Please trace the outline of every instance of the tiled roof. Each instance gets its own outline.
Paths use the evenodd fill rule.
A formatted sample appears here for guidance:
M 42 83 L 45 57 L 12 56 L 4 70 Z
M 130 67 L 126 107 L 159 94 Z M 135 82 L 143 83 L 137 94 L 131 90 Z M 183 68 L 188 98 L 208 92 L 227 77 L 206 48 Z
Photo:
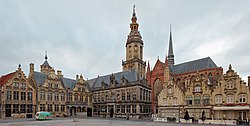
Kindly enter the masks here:
M 206 69 L 213 68 L 217 68 L 217 66 L 210 57 L 208 57 L 200 59 L 187 62 L 179 64 L 173 66 L 172 71 L 175 74 L 180 74 L 194 71 Z
M 12 72 L 12 73 L 5 75 L 0 78 L 0 87 L 6 83 L 16 72 Z
M 46 66 L 50 66 L 47 60 L 45 60 L 45 62 L 41 65 Z
M 128 71 L 124 71 L 116 73 L 113 74 L 117 83 L 119 84 L 123 81 L 121 80 L 123 76 L 129 81 L 127 82 L 131 82 L 139 80 L 138 79 L 138 73 L 134 70 L 130 70 Z M 89 84 L 90 88 L 94 88 L 101 87 L 102 85 L 102 81 L 104 81 L 108 86 L 110 83 L 110 78 L 112 74 L 108 74 L 110 75 L 99 76 L 96 78 L 91 79 L 87 81 Z

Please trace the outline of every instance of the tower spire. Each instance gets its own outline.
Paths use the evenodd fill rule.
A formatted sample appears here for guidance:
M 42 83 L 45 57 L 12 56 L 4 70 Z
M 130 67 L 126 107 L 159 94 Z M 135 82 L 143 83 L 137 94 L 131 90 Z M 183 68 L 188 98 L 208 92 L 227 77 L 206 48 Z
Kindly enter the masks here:
M 131 17 L 132 24 L 131 22 L 130 27 L 131 31 L 138 31 L 139 24 L 137 23 L 137 19 L 135 9 L 135 4 L 133 7 L 132 19 Z
M 172 38 L 172 34 L 171 23 L 170 25 L 170 33 L 169 44 L 168 57 L 169 65 L 172 66 L 174 65 L 174 58 L 173 49 Z
M 46 62 L 48 58 L 47 54 L 47 51 L 45 51 L 45 58 Z

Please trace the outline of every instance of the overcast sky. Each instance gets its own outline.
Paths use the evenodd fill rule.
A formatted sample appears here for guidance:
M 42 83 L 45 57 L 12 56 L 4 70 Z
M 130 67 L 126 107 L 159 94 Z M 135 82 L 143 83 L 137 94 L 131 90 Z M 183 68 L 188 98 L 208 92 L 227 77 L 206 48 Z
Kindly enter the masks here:
M 15 71 L 20 63 L 26 75 L 28 75 L 29 67 L 29 63 L 34 63 L 36 72 L 40 70 L 40 66 L 44 61 L 44 52 L 48 51 L 48 61 L 55 70 L 61 69 L 65 77 L 75 78 L 76 74 L 83 74 L 85 79 L 90 79 L 98 76 L 117 72 L 122 70 L 121 60 L 125 58 L 125 45 L 128 34 L 130 30 L 129 25 L 131 21 L 132 8 L 135 3 L 139 27 L 144 43 L 144 60 L 148 60 L 153 68 L 158 56 L 162 62 L 168 51 L 169 29 L 170 22 L 172 25 L 173 45 L 176 65 L 177 64 L 210 56 L 216 64 L 223 67 L 224 72 L 228 69 L 228 65 L 232 64 L 233 69 L 245 80 L 250 74 L 250 11 L 250 0 L 206 0 L 208 1 L 195 0 L 93 0 L 0 0 L 0 7 L 0 76 Z

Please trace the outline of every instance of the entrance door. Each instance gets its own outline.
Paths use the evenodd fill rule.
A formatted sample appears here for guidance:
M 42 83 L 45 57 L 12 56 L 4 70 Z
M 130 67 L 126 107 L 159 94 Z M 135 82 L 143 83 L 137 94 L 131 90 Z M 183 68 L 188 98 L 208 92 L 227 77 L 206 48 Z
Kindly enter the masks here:
M 90 117 L 92 116 L 92 109 L 91 108 L 87 108 L 87 116 Z
M 114 110 L 112 107 L 110 110 L 110 117 L 113 118 Z
M 6 104 L 5 107 L 5 117 L 11 117 L 11 104 Z
M 239 114 L 239 120 L 246 120 L 246 111 L 240 111 Z

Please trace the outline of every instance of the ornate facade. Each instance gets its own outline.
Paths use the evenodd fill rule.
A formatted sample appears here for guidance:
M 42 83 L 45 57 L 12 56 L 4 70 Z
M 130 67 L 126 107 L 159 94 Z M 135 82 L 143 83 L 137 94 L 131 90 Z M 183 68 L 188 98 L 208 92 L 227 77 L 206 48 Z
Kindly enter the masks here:
M 35 86 L 31 83 L 29 82 L 21 68 L 20 64 L 19 67 L 16 71 L 1 77 L 0 80 L 0 111 L 0 118 L 6 118 L 10 117 L 19 118 L 30 118 L 34 117 L 35 113 L 36 99 L 36 91 Z
M 87 81 L 90 85 L 93 92 L 93 96 L 94 102 L 93 100 L 94 114 L 97 115 L 101 115 L 105 116 L 107 115 L 111 117 L 124 117 L 128 116 L 136 118 L 141 118 L 150 115 L 151 111 L 151 97 L 150 99 L 151 90 L 145 78 L 145 67 L 146 63 L 143 60 L 143 43 L 142 38 L 138 29 L 139 24 L 135 21 L 137 21 L 137 19 L 134 7 L 130 27 L 131 30 L 128 36 L 126 44 L 126 61 L 122 61 L 123 70 L 124 71 L 112 74 L 103 76 L 99 76 L 96 78 Z
M 32 84 L 36 86 L 37 93 L 36 110 L 37 111 L 47 111 L 52 112 L 53 115 L 58 116 L 73 116 L 77 114 L 78 113 L 80 114 L 88 109 L 91 109 L 88 111 L 92 111 L 92 99 L 91 101 L 92 94 L 90 90 L 88 85 L 81 75 L 80 78 L 77 74 L 76 80 L 71 79 L 63 77 L 62 73 L 59 69 L 56 74 L 55 71 L 49 64 L 47 60 L 48 58 L 46 54 L 45 58 L 45 62 L 40 66 L 41 68 L 40 72 L 34 71 L 34 64 L 30 63 L 30 68 L 29 79 Z

